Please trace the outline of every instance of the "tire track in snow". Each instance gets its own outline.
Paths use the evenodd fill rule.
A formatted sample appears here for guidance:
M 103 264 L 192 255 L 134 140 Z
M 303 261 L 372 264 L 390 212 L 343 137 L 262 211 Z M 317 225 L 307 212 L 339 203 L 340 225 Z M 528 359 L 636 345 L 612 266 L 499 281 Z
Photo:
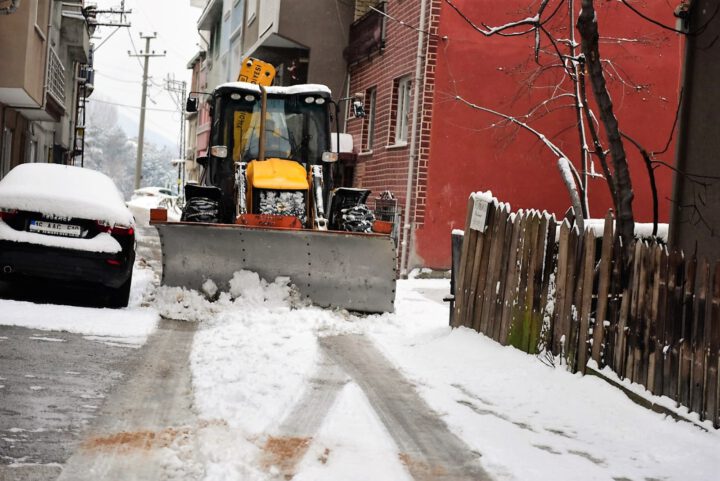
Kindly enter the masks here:
M 196 458 L 195 433 L 200 426 L 192 409 L 192 394 L 190 370 L 188 357 L 197 323 L 163 320 L 140 351 L 133 372 L 107 401 L 96 423 L 82 443 L 81 448 L 68 460 L 58 481 L 132 480 L 138 481 L 189 480 L 201 479 L 203 466 Z
M 350 380 L 344 370 L 321 349 L 317 372 L 309 380 L 302 397 L 296 404 L 277 429 L 278 436 L 269 436 L 263 449 L 264 455 L 261 462 L 265 470 L 274 467 L 279 470 L 285 479 L 290 479 L 294 476 L 297 463 L 302 460 L 311 444 L 311 439 L 315 436 L 342 389 Z
M 393 438 L 400 451 L 399 457 L 416 481 L 488 481 L 492 479 L 479 464 L 479 454 L 474 452 L 461 440 L 449 430 L 447 426 L 417 393 L 414 388 L 369 340 L 359 335 L 343 335 L 320 339 L 320 346 L 362 389 L 381 420 Z

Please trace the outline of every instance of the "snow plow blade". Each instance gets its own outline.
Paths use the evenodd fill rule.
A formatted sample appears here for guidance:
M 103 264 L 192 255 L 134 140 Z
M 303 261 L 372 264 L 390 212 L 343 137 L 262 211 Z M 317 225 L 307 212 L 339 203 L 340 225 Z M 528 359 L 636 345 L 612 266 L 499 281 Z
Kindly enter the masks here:
M 335 307 L 367 313 L 392 312 L 394 308 L 396 274 L 394 243 L 388 235 L 372 234 L 356 234 L 344 232 L 257 228 L 234 225 L 184 222 L 152 222 L 159 232 L 162 248 L 163 270 L 162 285 L 183 287 L 199 290 L 206 279 L 212 279 L 221 290 L 227 291 L 234 272 L 241 270 L 254 271 L 269 282 L 280 276 L 289 277 L 301 294 L 320 307 Z

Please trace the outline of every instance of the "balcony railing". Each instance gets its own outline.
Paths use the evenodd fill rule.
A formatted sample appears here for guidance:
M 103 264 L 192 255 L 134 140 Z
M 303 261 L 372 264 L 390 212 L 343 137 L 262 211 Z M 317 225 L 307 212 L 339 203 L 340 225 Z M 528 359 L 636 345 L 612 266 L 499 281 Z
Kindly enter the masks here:
M 369 57 L 373 54 L 381 51 L 385 46 L 385 16 L 380 12 L 385 12 L 385 2 L 380 2 L 371 9 L 351 25 L 350 32 L 349 44 L 344 53 L 345 57 L 349 64 L 353 64 Z
M 47 93 L 53 97 L 60 105 L 64 105 L 65 101 L 65 69 L 54 49 L 50 48 L 49 50 L 48 67 L 48 72 Z

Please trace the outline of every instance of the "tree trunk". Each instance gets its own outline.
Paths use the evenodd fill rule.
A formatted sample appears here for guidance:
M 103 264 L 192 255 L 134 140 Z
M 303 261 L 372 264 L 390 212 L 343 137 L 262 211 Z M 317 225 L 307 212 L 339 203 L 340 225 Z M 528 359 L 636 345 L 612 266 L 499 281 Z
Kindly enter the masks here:
M 610 153 L 613 165 L 615 185 L 617 192 L 617 231 L 626 249 L 631 245 L 634 235 L 634 222 L 632 206 L 633 194 L 630 175 L 625 152 L 611 100 L 604 77 L 599 50 L 599 37 L 596 13 L 593 0 L 582 0 L 581 12 L 578 19 L 577 28 L 581 36 L 582 51 L 585 58 L 593 92 L 600 111 L 600 117 L 608 138 Z

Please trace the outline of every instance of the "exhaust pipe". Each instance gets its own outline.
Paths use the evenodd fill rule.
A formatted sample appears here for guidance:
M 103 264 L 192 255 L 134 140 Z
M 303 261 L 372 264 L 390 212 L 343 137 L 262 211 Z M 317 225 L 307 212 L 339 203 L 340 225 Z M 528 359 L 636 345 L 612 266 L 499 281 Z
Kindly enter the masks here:
M 6 274 L 10 274 L 14 271 L 13 270 L 12 266 L 7 265 L 3 267 L 3 273 Z

